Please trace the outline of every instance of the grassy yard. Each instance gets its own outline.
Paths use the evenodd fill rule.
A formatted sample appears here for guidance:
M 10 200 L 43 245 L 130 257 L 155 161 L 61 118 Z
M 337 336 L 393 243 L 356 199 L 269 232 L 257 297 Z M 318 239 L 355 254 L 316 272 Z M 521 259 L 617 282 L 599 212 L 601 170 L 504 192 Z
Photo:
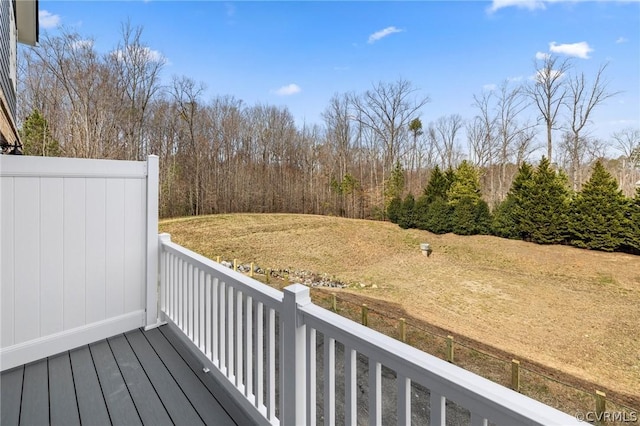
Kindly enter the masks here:
M 640 257 L 624 254 L 589 251 L 563 246 L 544 246 L 486 236 L 435 235 L 425 231 L 403 230 L 390 223 L 306 215 L 274 214 L 238 214 L 166 220 L 160 223 L 160 231 L 171 233 L 174 241 L 211 258 L 236 259 L 244 263 L 255 262 L 262 267 L 302 269 L 331 275 L 351 285 L 337 293 L 361 296 L 387 302 L 414 317 L 439 328 L 566 373 L 581 381 L 588 381 L 627 395 L 635 403 L 640 399 Z M 423 256 L 418 248 L 421 242 L 429 242 L 434 251 L 430 257 Z

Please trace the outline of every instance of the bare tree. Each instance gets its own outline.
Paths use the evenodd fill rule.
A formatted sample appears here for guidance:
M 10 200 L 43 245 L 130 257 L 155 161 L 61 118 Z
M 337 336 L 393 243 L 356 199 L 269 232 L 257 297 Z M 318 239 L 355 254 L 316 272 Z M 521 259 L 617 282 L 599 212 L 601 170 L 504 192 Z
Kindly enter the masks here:
M 633 196 L 634 184 L 638 178 L 638 172 L 640 168 L 640 128 L 636 128 L 628 127 L 612 134 L 612 138 L 615 143 L 615 148 L 622 153 L 622 163 L 620 173 L 620 184 L 623 191 L 629 196 Z
M 107 58 L 117 78 L 118 90 L 121 104 L 119 108 L 120 116 L 118 123 L 123 139 L 123 148 L 127 154 L 127 158 L 133 160 L 141 160 L 148 154 L 147 143 L 145 136 L 146 122 L 148 118 L 148 107 L 150 102 L 160 89 L 160 73 L 166 61 L 158 52 L 153 51 L 142 42 L 142 27 L 132 28 L 129 21 L 122 25 L 122 40 Z
M 29 51 L 32 63 L 38 63 L 35 69 L 48 74 L 47 82 L 54 82 L 55 92 L 46 91 L 49 96 L 58 96 L 57 100 L 38 98 L 38 94 L 34 94 L 35 103 L 45 102 L 50 104 L 42 110 L 50 124 L 53 135 L 60 143 L 65 155 L 94 158 L 122 158 L 122 154 L 113 142 L 117 135 L 115 130 L 117 98 L 116 79 L 94 48 L 93 40 L 81 38 L 77 33 L 64 32 L 59 36 L 42 38 L 40 47 Z M 55 110 L 55 117 L 48 115 Z
M 496 136 L 496 118 L 493 114 L 492 109 L 492 105 L 493 91 L 483 92 L 480 96 L 476 95 L 473 96 L 474 101 L 473 106 L 478 109 L 478 113 L 474 119 L 467 123 L 467 133 L 470 146 L 470 155 L 474 163 L 481 167 L 485 167 L 490 166 L 494 156 L 494 150 L 493 142 Z
M 615 148 L 621 152 L 626 158 L 630 159 L 635 151 L 637 151 L 640 146 L 640 128 L 635 128 L 629 127 L 613 133 L 612 138 L 615 142 Z
M 340 180 L 348 173 L 348 167 L 351 163 L 351 149 L 352 131 L 349 107 L 349 95 L 345 94 L 336 94 L 330 99 L 329 104 L 322 114 L 326 129 L 326 137 L 332 148 L 333 154 L 337 160 L 338 168 L 337 175 Z
M 569 116 L 568 122 L 568 126 L 573 141 L 569 144 L 574 148 L 570 151 L 574 156 L 571 160 L 571 169 L 570 176 L 574 190 L 578 190 L 580 183 L 579 175 L 580 163 L 579 153 L 584 150 L 578 146 L 589 140 L 583 133 L 586 127 L 590 122 L 590 118 L 593 110 L 607 99 L 619 93 L 608 91 L 608 83 L 604 75 L 608 64 L 606 63 L 599 67 L 594 80 L 593 84 L 589 86 L 583 72 L 575 75 L 568 80 L 568 94 L 566 100 L 566 104 Z
M 570 176 L 574 191 L 578 191 L 582 183 L 585 172 L 588 172 L 590 164 L 596 159 L 602 157 L 605 150 L 605 146 L 601 140 L 585 136 L 581 136 L 577 138 L 569 131 L 563 133 L 563 136 L 558 147 L 558 152 L 561 166 L 570 172 Z
M 473 106 L 477 108 L 478 112 L 471 125 L 473 130 L 468 133 L 468 137 L 473 146 L 470 150 L 470 154 L 474 156 L 478 164 L 486 168 L 486 172 L 482 176 L 490 203 L 494 206 L 498 200 L 495 188 L 496 186 L 495 159 L 497 154 L 496 139 L 497 141 L 496 131 L 497 133 L 496 123 L 497 119 L 494 113 L 493 106 L 494 91 L 483 91 L 481 95 L 473 95 Z
M 464 122 L 462 118 L 459 114 L 453 114 L 441 117 L 437 119 L 433 126 L 432 136 L 434 139 L 441 161 L 442 166 L 446 169 L 455 167 L 461 158 L 461 151 L 457 140 L 459 131 L 463 128 Z
M 179 152 L 183 157 L 185 162 L 191 170 L 189 177 L 190 181 L 189 190 L 189 204 L 190 214 L 197 215 L 202 214 L 205 175 L 206 171 L 204 161 L 207 155 L 207 143 L 200 126 L 202 122 L 200 118 L 202 114 L 201 96 L 205 89 L 203 84 L 184 76 L 180 77 L 174 76 L 172 80 L 171 94 L 176 105 L 177 112 L 182 121 L 178 129 L 181 142 L 178 148 Z
M 351 96 L 352 104 L 356 113 L 355 115 L 362 125 L 371 129 L 377 140 L 381 141 L 384 147 L 383 156 L 384 169 L 389 172 L 398 158 L 401 151 L 402 144 L 406 139 L 409 121 L 419 117 L 419 110 L 430 101 L 429 96 L 416 96 L 417 89 L 407 80 L 401 79 L 393 83 L 386 83 L 380 82 L 360 96 Z
M 533 84 L 527 88 L 527 92 L 537 107 L 545 124 L 547 140 L 547 158 L 553 162 L 552 152 L 553 153 L 552 133 L 557 127 L 558 113 L 567 93 L 566 80 L 566 74 L 571 67 L 571 62 L 567 59 L 559 61 L 558 57 L 551 55 L 547 55 L 539 62 L 535 61 L 535 73 Z
M 510 180 L 507 174 L 508 164 L 513 159 L 513 155 L 519 151 L 524 155 L 532 138 L 531 130 L 532 126 L 527 123 L 522 123 L 517 120 L 521 114 L 529 105 L 523 86 L 519 85 L 512 87 L 509 81 L 504 81 L 501 85 L 496 94 L 496 103 L 495 108 L 496 120 L 497 158 L 500 164 L 500 174 L 498 182 L 498 200 L 503 200 L 510 186 Z

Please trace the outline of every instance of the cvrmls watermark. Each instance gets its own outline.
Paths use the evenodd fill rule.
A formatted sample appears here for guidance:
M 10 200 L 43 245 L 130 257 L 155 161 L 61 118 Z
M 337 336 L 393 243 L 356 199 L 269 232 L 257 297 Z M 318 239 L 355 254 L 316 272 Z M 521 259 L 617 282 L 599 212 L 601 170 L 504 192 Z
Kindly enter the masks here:
M 639 417 L 637 412 L 613 411 L 605 411 L 600 413 L 587 411 L 587 412 L 578 411 L 575 415 L 576 419 L 581 422 L 600 423 L 612 422 L 627 423 L 635 423 L 639 421 Z

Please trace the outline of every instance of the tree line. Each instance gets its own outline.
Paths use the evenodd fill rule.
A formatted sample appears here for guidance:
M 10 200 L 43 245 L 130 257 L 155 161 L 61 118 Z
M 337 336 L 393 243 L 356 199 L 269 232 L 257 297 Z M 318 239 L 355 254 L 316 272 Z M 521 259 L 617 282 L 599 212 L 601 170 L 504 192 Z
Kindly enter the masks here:
M 619 180 L 624 195 L 631 196 L 640 174 L 640 130 L 629 128 L 615 134 L 606 142 L 588 135 L 593 111 L 616 93 L 608 89 L 605 64 L 589 79 L 572 63 L 550 55 L 534 63 L 535 78 L 525 82 L 504 81 L 498 88 L 472 96 L 476 115 L 468 120 L 455 113 L 423 122 L 422 113 L 432 100 L 408 80 L 376 83 L 362 93 L 335 93 L 322 113 L 322 123 L 297 125 L 288 108 L 264 104 L 249 105 L 230 95 L 205 99 L 205 85 L 185 76 L 175 76 L 163 84 L 164 58 L 144 43 L 141 30 L 126 22 L 121 29 L 121 40 L 108 53 L 98 53 L 92 40 L 74 32 L 63 31 L 58 35 L 44 35 L 38 48 L 25 48 L 19 58 L 18 110 L 24 153 L 31 155 L 58 155 L 72 157 L 141 160 L 151 153 L 160 156 L 161 216 L 166 217 L 231 212 L 286 212 L 340 215 L 345 217 L 386 219 L 393 198 L 419 193 L 436 170 L 453 170 L 465 164 L 478 172 L 481 196 L 492 212 L 506 200 L 517 172 L 541 147 L 537 138 L 540 131 L 545 130 L 547 158 L 554 158 L 552 169 L 565 172 L 570 190 L 577 194 L 589 177 L 589 169 L 599 158 L 607 170 Z M 611 149 L 617 149 L 618 157 L 608 158 Z M 398 172 L 403 176 L 403 185 L 398 187 Z
M 481 196 L 478 170 L 465 160 L 455 170 L 449 169 L 444 173 L 436 166 L 432 172 L 429 182 L 417 200 L 409 193 L 403 200 L 396 194 L 388 205 L 388 215 L 391 221 L 404 228 L 417 228 L 439 234 L 451 232 L 461 235 L 492 235 L 544 244 L 567 244 L 582 248 L 606 251 L 621 251 L 640 254 L 640 186 L 632 199 L 622 193 L 615 179 L 598 160 L 589 179 L 577 193 L 571 191 L 568 185 L 568 177 L 564 172 L 553 170 L 549 161 L 544 156 L 536 168 L 525 162 L 520 167 L 504 200 L 491 213 L 487 203 Z M 402 176 L 399 163 L 394 176 L 397 184 L 402 185 Z

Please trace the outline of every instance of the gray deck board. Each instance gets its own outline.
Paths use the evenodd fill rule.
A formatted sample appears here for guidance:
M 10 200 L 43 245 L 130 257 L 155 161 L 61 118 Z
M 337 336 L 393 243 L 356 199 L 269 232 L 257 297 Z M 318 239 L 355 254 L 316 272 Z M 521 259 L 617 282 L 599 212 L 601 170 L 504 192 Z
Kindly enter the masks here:
M 0 382 L 0 424 L 8 426 L 18 425 L 19 421 L 23 379 L 24 369 L 24 365 L 10 370 L 2 374 Z
M 60 425 L 71 426 L 80 424 L 80 420 L 74 384 L 70 358 L 68 352 L 50 357 L 48 361 L 49 387 L 50 391 L 50 420 L 52 425 Z
M 137 330 L 115 336 L 3 372 L 0 378 L 1 389 L 0 422 L 1 426 L 38 425 L 153 425 L 248 425 L 254 423 L 211 374 L 204 373 L 193 348 L 179 337 L 168 326 L 148 331 Z
M 138 425 L 142 424 L 122 375 L 109 346 L 105 340 L 90 345 L 90 350 L 96 366 L 96 370 L 100 381 L 103 393 L 112 423 L 118 425 Z
M 141 419 L 144 424 L 153 425 L 171 425 L 173 424 L 161 401 L 157 395 L 155 390 L 149 381 L 133 350 L 123 335 L 121 335 L 108 339 L 109 344 L 118 363 L 122 374 Z
M 93 361 L 88 347 L 84 346 L 70 352 L 70 356 L 73 372 L 77 399 L 81 422 L 84 424 L 99 425 L 109 425 L 111 423 Z
M 200 415 L 205 423 L 210 425 L 214 424 L 219 425 L 234 425 L 236 424 L 226 411 L 222 407 L 209 390 L 198 378 L 170 343 L 167 341 L 159 330 L 155 329 L 145 333 L 145 336 L 162 361 L 172 373 L 174 378 L 194 407 Z
M 183 345 L 177 335 L 168 327 L 162 327 L 157 329 L 162 333 L 169 343 L 174 347 L 196 375 L 215 397 L 235 421 L 239 425 L 252 425 L 257 423 L 246 413 L 240 407 L 237 403 L 212 377 L 210 373 L 206 373 L 202 370 L 201 363 L 191 350 Z
M 153 349 L 140 330 L 135 330 L 125 334 L 125 336 L 136 353 L 140 362 L 173 421 L 175 424 L 194 425 L 203 425 L 204 423 L 179 386 Z
M 47 360 L 40 360 L 25 366 L 24 377 L 22 403 L 20 422 L 21 425 L 44 425 L 49 423 L 49 410 Z

